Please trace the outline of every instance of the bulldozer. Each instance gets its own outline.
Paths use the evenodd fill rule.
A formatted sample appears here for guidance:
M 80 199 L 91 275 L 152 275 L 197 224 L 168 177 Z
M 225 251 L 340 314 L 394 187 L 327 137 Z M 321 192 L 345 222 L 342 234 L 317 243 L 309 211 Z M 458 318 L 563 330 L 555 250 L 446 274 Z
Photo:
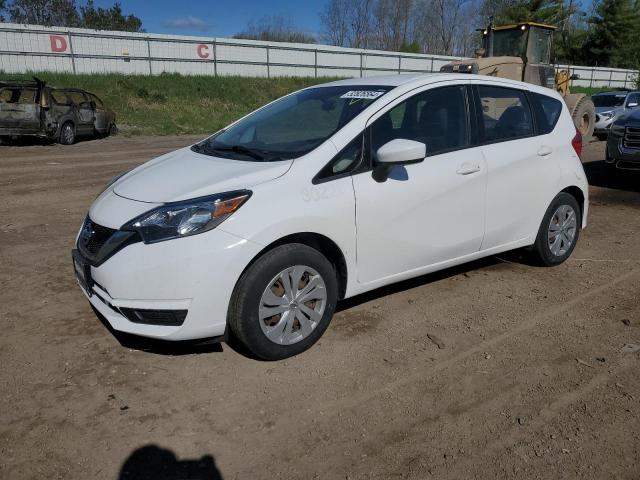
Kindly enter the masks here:
M 562 95 L 576 127 L 583 137 L 590 137 L 593 133 L 595 118 L 595 107 L 590 97 L 585 94 L 570 92 L 570 80 L 580 78 L 563 69 L 556 70 L 551 61 L 552 54 L 553 36 L 556 27 L 539 23 L 529 22 L 500 26 L 494 26 L 492 21 L 487 28 L 482 30 L 482 48 L 477 49 L 475 58 L 453 61 L 441 67 L 441 72 L 480 74 L 522 81 L 554 89 Z

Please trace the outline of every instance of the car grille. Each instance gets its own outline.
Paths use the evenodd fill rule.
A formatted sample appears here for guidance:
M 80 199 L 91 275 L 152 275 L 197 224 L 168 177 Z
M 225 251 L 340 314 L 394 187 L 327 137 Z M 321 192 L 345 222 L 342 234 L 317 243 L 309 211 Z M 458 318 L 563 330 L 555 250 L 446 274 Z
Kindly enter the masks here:
M 81 254 L 94 266 L 98 266 L 120 250 L 129 245 L 141 241 L 140 236 L 135 232 L 117 230 L 102 226 L 94 222 L 87 216 L 83 225 L 82 229 L 78 238 L 77 247 Z
M 625 134 L 623 140 L 623 146 L 626 148 L 640 149 L 640 127 L 627 127 L 625 130 Z

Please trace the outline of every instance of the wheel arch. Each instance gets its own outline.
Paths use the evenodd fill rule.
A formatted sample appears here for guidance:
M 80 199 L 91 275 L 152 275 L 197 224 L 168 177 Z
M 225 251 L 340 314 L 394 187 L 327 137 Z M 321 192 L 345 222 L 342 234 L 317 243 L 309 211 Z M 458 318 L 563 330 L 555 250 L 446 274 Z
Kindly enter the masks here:
M 289 234 L 274 241 L 266 246 L 246 265 L 238 279 L 238 281 L 250 266 L 252 265 L 267 252 L 279 246 L 287 244 L 296 243 L 302 244 L 308 246 L 317 250 L 325 256 L 332 264 L 336 272 L 338 285 L 339 298 L 343 299 L 346 293 L 348 274 L 348 269 L 346 260 L 342 251 L 335 241 L 324 235 L 314 232 L 298 232 Z
M 573 185 L 566 187 L 558 193 L 567 193 L 575 198 L 580 206 L 581 221 L 587 206 L 585 205 L 586 197 L 583 191 L 580 187 Z

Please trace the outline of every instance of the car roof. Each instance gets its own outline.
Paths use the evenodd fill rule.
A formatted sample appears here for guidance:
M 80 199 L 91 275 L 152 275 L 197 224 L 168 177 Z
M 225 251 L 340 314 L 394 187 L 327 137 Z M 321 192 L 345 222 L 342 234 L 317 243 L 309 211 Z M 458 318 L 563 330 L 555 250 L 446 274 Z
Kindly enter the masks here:
M 479 83 L 496 84 L 501 84 L 508 87 L 520 88 L 554 97 L 558 96 L 554 90 L 544 87 L 519 81 L 491 76 L 460 73 L 455 73 L 433 72 L 435 73 L 415 74 L 400 74 L 346 79 L 317 85 L 313 87 L 344 86 L 388 86 L 393 88 L 402 87 L 402 91 L 444 81 L 479 81 Z

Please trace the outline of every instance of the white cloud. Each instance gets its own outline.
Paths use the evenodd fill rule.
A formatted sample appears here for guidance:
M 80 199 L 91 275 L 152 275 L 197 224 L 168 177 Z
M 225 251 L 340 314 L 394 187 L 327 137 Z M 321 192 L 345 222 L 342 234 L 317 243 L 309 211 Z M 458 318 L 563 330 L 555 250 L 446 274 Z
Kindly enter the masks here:
M 206 31 L 209 29 L 209 25 L 207 21 L 198 17 L 192 16 L 188 16 L 183 18 L 176 18 L 170 19 L 165 22 L 165 26 L 168 27 L 178 29 L 188 29 L 193 30 Z

